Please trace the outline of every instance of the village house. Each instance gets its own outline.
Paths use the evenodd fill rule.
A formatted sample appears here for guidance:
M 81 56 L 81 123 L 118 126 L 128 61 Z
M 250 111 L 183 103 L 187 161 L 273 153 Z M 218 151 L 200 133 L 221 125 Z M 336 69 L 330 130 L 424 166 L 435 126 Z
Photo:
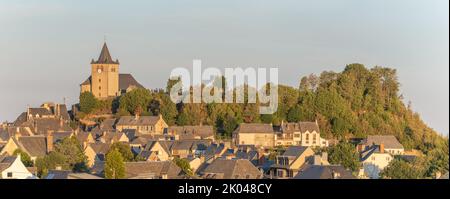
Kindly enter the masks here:
M 304 122 L 286 123 L 282 122 L 280 126 L 280 131 L 276 132 L 275 141 L 275 146 L 290 146 L 294 145 L 299 146 L 324 147 L 328 147 L 328 141 L 320 137 L 320 133 L 319 128 L 317 122 Z
M 225 159 L 217 159 L 199 171 L 200 177 L 207 179 L 259 179 L 263 178 L 263 173 L 257 168 L 249 161 L 244 159 L 235 159 L 231 160 Z
M 368 148 L 360 154 L 360 162 L 362 163 L 363 167 L 364 175 L 361 177 L 367 177 L 373 179 L 378 179 L 381 171 L 386 167 L 387 167 L 392 160 L 393 160 L 393 156 L 389 153 L 385 151 L 384 144 L 379 144 L 381 145 L 373 145 L 369 148 Z
M 209 126 L 200 125 L 196 126 L 171 126 L 167 128 L 167 135 L 172 136 L 173 136 L 175 140 L 181 140 L 204 139 L 208 139 L 214 141 L 214 133 L 213 126 Z
M 232 134 L 233 143 L 235 146 L 242 145 L 253 145 L 257 147 L 274 147 L 275 134 L 273 128 L 271 124 L 253 123 L 242 123 Z
M 2 157 L 0 155 L 0 179 L 37 179 L 36 174 L 35 176 L 36 170 L 37 169 L 29 167 L 28 168 L 22 163 L 20 154 L 16 156 Z
M 18 136 L 10 137 L 8 141 L 0 152 L 0 154 L 7 154 L 11 156 L 12 156 L 17 149 L 19 149 L 28 154 L 33 161 L 38 157 L 42 157 L 48 153 L 49 152 L 53 150 L 53 137 L 50 135 L 46 136 L 38 135 L 36 136 Z
M 84 154 L 86 155 L 87 159 L 87 166 L 89 167 L 93 167 L 96 163 L 105 161 L 105 159 L 106 155 L 110 148 L 110 144 L 108 143 L 89 143 L 84 150 Z
M 138 115 L 134 116 L 124 116 L 120 117 L 120 118 L 116 124 L 116 128 L 118 131 L 122 131 L 130 129 L 136 130 L 137 135 L 138 134 L 163 134 L 166 128 L 168 128 L 168 127 L 167 123 L 163 120 L 162 115 L 156 116 L 141 116 Z
M 166 141 L 150 141 L 140 153 L 139 156 L 143 158 L 147 161 L 166 161 L 171 159 L 171 155 L 170 148 L 173 143 L 174 142 Z
M 305 164 L 312 158 L 314 157 L 314 152 L 311 147 L 299 146 L 292 146 L 287 148 L 285 152 L 281 155 L 276 156 L 275 164 L 272 165 L 269 171 L 269 174 L 271 178 L 281 179 L 290 178 L 294 177 L 300 170 L 301 167 Z
M 391 135 L 369 135 L 367 138 L 362 140 L 357 146 L 357 151 L 360 152 L 365 151 L 371 147 L 373 145 L 379 145 L 383 144 L 384 146 L 384 151 L 391 154 L 392 155 L 400 155 L 404 154 L 404 149 L 403 145 L 399 142 L 395 136 Z

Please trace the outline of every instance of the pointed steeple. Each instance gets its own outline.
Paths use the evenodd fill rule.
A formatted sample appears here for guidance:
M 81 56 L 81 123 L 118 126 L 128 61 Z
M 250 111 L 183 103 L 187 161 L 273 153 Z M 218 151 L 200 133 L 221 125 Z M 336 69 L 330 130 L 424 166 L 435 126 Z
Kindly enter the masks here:
M 113 61 L 107 46 L 106 42 L 105 41 L 101 51 L 100 55 L 97 61 L 93 61 L 93 63 L 98 64 L 119 64 L 118 60 L 114 61 Z

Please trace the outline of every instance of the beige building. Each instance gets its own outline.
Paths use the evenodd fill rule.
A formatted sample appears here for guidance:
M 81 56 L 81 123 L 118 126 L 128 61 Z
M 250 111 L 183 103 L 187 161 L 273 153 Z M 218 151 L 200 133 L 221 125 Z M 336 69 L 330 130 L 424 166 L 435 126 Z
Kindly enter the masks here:
M 320 137 L 320 133 L 319 128 L 317 122 L 307 122 L 285 123 L 283 121 L 280 127 L 280 131 L 276 132 L 275 141 L 275 146 L 293 146 L 291 145 L 300 146 L 322 147 L 326 147 L 329 145 L 327 140 Z
M 271 124 L 253 123 L 242 123 L 233 133 L 232 137 L 234 145 L 253 145 L 257 147 L 274 147 L 275 134 L 273 128 Z
M 302 166 L 306 164 L 308 160 L 314 160 L 314 152 L 311 147 L 297 146 L 292 146 L 287 148 L 287 150 L 283 154 L 276 157 L 276 163 L 271 166 L 269 173 L 272 179 L 273 178 L 281 179 L 292 178 L 297 175 L 300 170 Z
M 80 85 L 81 93 L 86 92 L 90 92 L 99 99 L 105 99 L 111 97 L 115 97 L 134 89 L 135 88 L 143 88 L 141 84 L 140 84 L 134 79 L 132 75 L 128 74 L 119 74 L 119 62 L 117 59 L 114 61 L 111 56 L 106 43 L 104 44 L 99 57 L 97 61 L 91 60 L 91 76 L 85 81 Z
M 167 123 L 166 123 L 162 117 L 162 115 L 158 115 L 160 116 L 124 116 L 120 117 L 120 118 L 116 124 L 116 129 L 121 132 L 125 130 L 135 130 L 138 135 L 147 134 L 163 134 L 164 132 L 168 127 Z
M 363 166 L 364 175 L 360 177 L 366 178 L 377 179 L 378 179 L 382 170 L 389 165 L 390 162 L 394 159 L 393 157 L 389 152 L 385 151 L 385 148 L 383 144 L 379 145 L 374 145 L 369 148 L 361 153 L 361 158 L 360 160 Z
M 401 155 L 405 153 L 403 145 L 399 142 L 395 136 L 391 135 L 369 135 L 368 137 L 360 142 L 357 147 L 358 152 L 366 151 L 374 145 L 383 145 L 384 147 L 384 151 L 391 154 L 392 155 Z

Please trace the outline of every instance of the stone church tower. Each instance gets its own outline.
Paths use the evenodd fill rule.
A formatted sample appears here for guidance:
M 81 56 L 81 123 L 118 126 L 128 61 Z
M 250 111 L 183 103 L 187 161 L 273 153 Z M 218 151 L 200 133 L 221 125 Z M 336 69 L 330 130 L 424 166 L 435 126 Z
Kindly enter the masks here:
M 87 85 L 84 90 L 82 86 L 82 92 L 86 91 L 91 91 L 96 98 L 102 99 L 110 97 L 114 97 L 120 95 L 119 90 L 119 62 L 116 58 L 116 61 L 113 61 L 105 41 L 103 46 L 99 57 L 97 61 L 91 60 L 91 84 L 89 90 L 88 90 Z
M 87 80 L 83 82 L 80 86 L 81 93 L 86 92 L 91 92 L 96 98 L 100 99 L 104 99 L 111 98 L 119 96 L 136 88 L 144 88 L 141 84 L 137 82 L 131 74 L 119 74 L 119 62 L 117 59 L 113 61 L 105 41 L 103 46 L 99 57 L 96 62 L 93 58 L 91 64 L 91 76 Z

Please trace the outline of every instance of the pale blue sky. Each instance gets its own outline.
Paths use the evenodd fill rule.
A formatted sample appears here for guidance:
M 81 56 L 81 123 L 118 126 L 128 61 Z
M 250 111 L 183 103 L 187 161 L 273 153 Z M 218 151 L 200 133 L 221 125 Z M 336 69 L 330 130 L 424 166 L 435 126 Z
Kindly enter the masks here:
M 67 97 L 70 104 L 76 102 L 79 94 L 79 84 L 89 76 L 91 59 L 98 57 L 105 33 L 113 57 L 121 60 L 121 73 L 131 73 L 145 86 L 151 88 L 163 87 L 173 67 L 191 67 L 193 59 L 202 59 L 204 67 L 249 67 L 254 66 L 279 67 L 280 82 L 297 87 L 300 76 L 327 70 L 341 71 L 346 64 L 358 62 L 370 67 L 377 65 L 397 68 L 405 101 L 411 100 L 414 108 L 431 127 L 444 134 L 449 133 L 449 5 L 447 0 L 342 0 L 286 1 L 239 0 L 213 1 L 209 0 L 183 1 L 56 1 L 42 0 L 36 1 L 0 0 L 0 91 L 0 120 L 14 120 L 19 113 L 25 110 L 27 105 L 36 106 L 45 101 L 62 102 L 63 97 Z

